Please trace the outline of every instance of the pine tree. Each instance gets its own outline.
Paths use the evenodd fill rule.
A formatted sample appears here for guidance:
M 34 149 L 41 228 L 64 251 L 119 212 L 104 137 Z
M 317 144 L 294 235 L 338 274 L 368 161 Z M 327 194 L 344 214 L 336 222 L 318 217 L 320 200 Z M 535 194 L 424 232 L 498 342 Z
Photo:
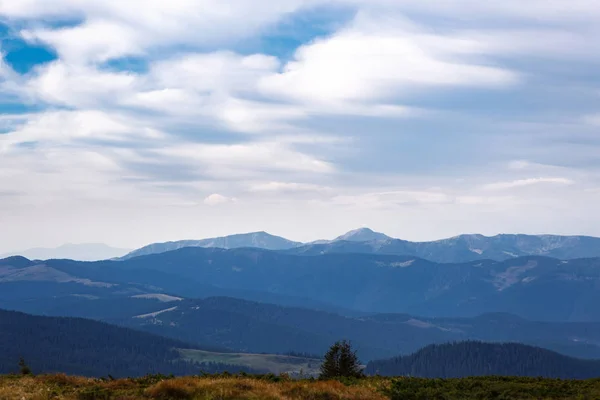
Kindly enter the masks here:
M 341 348 L 340 342 L 335 342 L 329 349 L 325 355 L 324 360 L 320 368 L 320 378 L 322 379 L 333 378 L 339 375 L 339 367 L 338 365 L 340 348 Z
M 342 341 L 341 346 L 339 360 L 339 370 L 340 376 L 347 377 L 355 377 L 357 378 L 362 376 L 362 372 L 361 368 L 360 363 L 356 354 L 356 351 L 352 350 L 351 344 L 346 341 Z
M 334 343 L 325 355 L 323 362 L 320 369 L 320 379 L 327 379 L 343 377 L 361 377 L 362 373 L 359 360 L 356 354 L 356 351 L 352 350 L 351 344 L 347 341 L 343 340 Z

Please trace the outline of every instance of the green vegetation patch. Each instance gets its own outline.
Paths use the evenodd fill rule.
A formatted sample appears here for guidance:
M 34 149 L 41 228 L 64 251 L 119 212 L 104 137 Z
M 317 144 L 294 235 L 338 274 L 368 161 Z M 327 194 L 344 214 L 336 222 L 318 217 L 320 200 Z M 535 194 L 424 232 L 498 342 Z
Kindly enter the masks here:
M 510 400 L 515 399 L 600 399 L 600 379 L 578 380 L 571 380 L 513 377 L 471 377 L 467 378 L 443 379 L 409 378 L 395 378 L 384 392 L 393 400 L 465 399 L 463 400 L 488 399 Z
M 221 353 L 190 349 L 178 349 L 182 359 L 186 361 L 196 362 L 201 364 L 216 363 L 234 365 L 250 368 L 254 370 L 276 374 L 302 375 L 308 377 L 318 375 L 321 363 L 320 359 L 286 355 L 264 354 L 234 353 Z

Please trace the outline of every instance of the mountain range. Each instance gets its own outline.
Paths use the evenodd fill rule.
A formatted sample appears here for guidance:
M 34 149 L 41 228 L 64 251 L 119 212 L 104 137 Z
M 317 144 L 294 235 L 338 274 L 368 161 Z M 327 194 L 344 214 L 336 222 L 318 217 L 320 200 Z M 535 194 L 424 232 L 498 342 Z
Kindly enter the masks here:
M 446 239 L 428 242 L 413 242 L 397 239 L 379 239 L 368 241 L 335 240 L 328 243 L 309 244 L 292 248 L 288 252 L 292 254 L 315 255 L 333 253 L 354 253 L 392 255 L 408 255 L 442 263 L 457 263 L 478 260 L 493 260 L 500 261 L 523 256 L 543 256 L 564 259 L 595 257 L 600 257 L 600 238 L 580 236 L 532 235 L 515 235 L 503 234 L 490 237 L 479 235 L 462 235 Z
M 221 248 L 225 249 L 246 248 L 256 248 L 280 251 L 301 255 L 315 255 L 331 253 L 361 253 L 391 255 L 408 255 L 442 263 L 454 263 L 477 260 L 490 259 L 499 261 L 521 256 L 538 255 L 564 259 L 592 257 L 600 257 L 600 239 L 587 236 L 574 236 L 505 234 L 488 237 L 476 234 L 466 234 L 446 239 L 426 242 L 413 242 L 394 238 L 367 228 L 360 228 L 341 235 L 332 240 L 318 240 L 306 243 L 289 240 L 263 231 L 197 240 L 184 240 L 150 244 L 132 251 L 108 246 L 104 244 L 68 244 L 55 248 L 37 248 L 0 255 L 0 258 L 17 255 L 36 260 L 59 259 L 71 259 L 83 261 L 93 261 L 117 258 L 123 260 L 145 255 L 156 254 L 188 247 Z
M 464 235 L 441 241 L 417 243 L 395 239 L 362 227 L 331 240 L 302 244 L 260 232 L 206 240 L 192 243 L 180 242 L 153 245 L 123 258 L 91 262 L 52 258 L 44 260 L 15 256 L 0 260 L 0 308 L 47 316 L 91 318 L 176 341 L 183 350 L 176 358 L 157 360 L 158 364 L 211 358 L 200 349 L 215 349 L 226 352 L 323 354 L 331 343 L 342 338 L 351 339 L 364 361 L 384 359 L 400 354 L 404 357 L 428 345 L 459 341 L 513 342 L 542 347 L 573 357 L 600 358 L 600 257 L 589 257 L 599 251 L 596 238 L 584 237 L 505 235 L 494 236 Z M 15 356 L 6 347 L 2 352 Z
M 564 321 L 600 321 L 600 258 L 565 260 L 534 256 L 515 258 L 503 261 L 485 260 L 451 264 L 440 264 L 409 256 L 334 253 L 314 256 L 301 256 L 259 249 L 226 249 L 190 247 L 169 252 L 133 258 L 125 261 L 80 262 L 68 260 L 31 261 L 23 258 L 0 259 L 0 307 L 19 307 L 23 311 L 36 311 L 22 308 L 37 301 L 41 307 L 49 307 L 54 303 L 45 299 L 69 295 L 105 297 L 111 294 L 141 295 L 151 293 L 161 293 L 188 298 L 224 296 L 337 312 L 343 314 L 379 312 L 444 317 L 469 317 L 491 312 L 504 312 L 535 320 Z
M 240 248 L 258 248 L 283 251 L 291 254 L 306 255 L 317 255 L 331 253 L 360 253 L 390 255 L 407 255 L 443 263 L 454 263 L 489 259 L 499 261 L 517 257 L 533 255 L 566 259 L 592 257 L 600 257 L 600 238 L 585 236 L 503 234 L 490 237 L 476 234 L 466 234 L 446 239 L 427 242 L 414 242 L 392 238 L 382 233 L 375 232 L 368 228 L 360 228 L 339 236 L 332 240 L 320 240 L 308 243 L 296 242 L 264 232 L 258 232 L 199 240 L 187 240 L 152 244 L 131 252 L 121 259 L 129 259 L 137 256 L 161 253 L 187 247 L 215 247 L 227 249 Z
M 37 314 L 94 318 L 200 345 L 219 346 L 234 351 L 283 353 L 293 351 L 321 354 L 331 342 L 343 337 L 352 339 L 366 359 L 384 358 L 413 351 L 428 344 L 459 340 L 514 341 L 541 346 L 579 357 L 600 357 L 600 328 L 598 311 L 600 258 L 565 261 L 546 258 L 530 257 L 500 262 L 474 262 L 463 264 L 438 264 L 408 257 L 341 254 L 305 257 L 258 249 L 219 249 L 186 248 L 175 251 L 134 258 L 126 261 L 81 262 L 66 260 L 31 261 L 21 257 L 0 260 L 0 307 Z M 497 312 L 520 314 L 528 319 Z M 557 322 L 533 322 L 529 320 L 549 320 Z

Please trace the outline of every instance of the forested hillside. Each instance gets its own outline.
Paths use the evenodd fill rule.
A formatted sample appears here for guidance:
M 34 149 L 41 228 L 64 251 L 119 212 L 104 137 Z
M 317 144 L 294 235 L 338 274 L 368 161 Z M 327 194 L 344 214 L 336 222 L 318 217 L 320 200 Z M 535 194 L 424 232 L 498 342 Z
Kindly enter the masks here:
M 456 264 L 439 264 L 408 256 L 387 256 L 367 254 L 329 254 L 314 256 L 299 256 L 258 249 L 225 249 L 191 247 L 165 253 L 137 257 L 124 261 L 109 261 L 88 263 L 65 260 L 51 260 L 30 264 L 24 259 L 15 259 L 0 269 L 0 307 L 10 307 L 29 312 L 44 308 L 45 301 L 35 303 L 41 298 L 79 294 L 100 297 L 118 294 L 137 295 L 147 293 L 162 293 L 189 298 L 202 298 L 218 295 L 339 312 L 348 315 L 357 315 L 344 311 L 404 313 L 434 317 L 469 317 L 491 312 L 504 312 L 535 320 L 558 321 L 600 321 L 600 292 L 596 289 L 600 281 L 600 258 L 563 260 L 541 257 L 522 257 L 501 262 L 479 261 Z
M 552 349 L 575 357 L 600 358 L 600 348 L 596 345 L 600 340 L 600 323 L 535 322 L 506 314 L 488 314 L 473 318 L 431 318 L 417 317 L 404 314 L 384 314 L 356 317 L 350 317 L 302 308 L 288 307 L 229 298 L 217 297 L 199 300 L 184 300 L 160 305 L 156 310 L 165 312 L 143 318 L 132 318 L 110 321 L 184 341 L 204 345 L 224 346 L 232 350 L 253 352 L 284 353 L 291 351 L 324 354 L 331 343 L 342 338 L 350 339 L 364 361 L 411 353 L 429 344 L 455 341 L 476 340 L 495 342 L 515 341 Z
M 19 371 L 18 364 L 21 356 L 35 373 L 61 372 L 89 376 L 139 376 L 151 373 L 157 373 L 181 375 L 186 374 L 197 374 L 202 371 L 213 372 L 227 370 L 234 372 L 249 369 L 215 364 L 207 365 L 192 364 L 179 359 L 179 353 L 175 348 L 199 348 L 177 341 L 146 333 L 94 321 L 76 318 L 39 317 L 16 312 L 0 310 L 0 373 L 7 373 Z
M 389 376 L 406 376 L 432 378 L 454 378 L 474 376 L 486 376 L 490 375 L 542 377 L 570 379 L 583 379 L 600 377 L 600 360 L 584 360 L 568 357 L 545 349 L 514 343 L 487 343 L 472 341 L 428 346 L 410 355 L 383 360 L 369 362 L 366 368 L 366 374 Z

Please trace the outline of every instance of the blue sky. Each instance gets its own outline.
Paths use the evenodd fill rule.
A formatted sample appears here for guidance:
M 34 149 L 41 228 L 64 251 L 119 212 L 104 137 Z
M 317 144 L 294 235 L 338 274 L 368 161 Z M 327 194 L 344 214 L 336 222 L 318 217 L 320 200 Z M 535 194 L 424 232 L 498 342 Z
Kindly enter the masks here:
M 133 247 L 156 241 L 195 238 L 261 230 L 299 240 L 330 238 L 355 227 L 368 226 L 393 236 L 414 240 L 429 240 L 465 233 L 493 234 L 507 232 L 600 235 L 600 42 L 600 7 L 593 0 L 544 0 L 488 2 L 469 0 L 424 1 L 410 0 L 229 0 L 116 1 L 22 0 L 0 3 L 0 222 L 0 253 L 35 246 L 56 246 L 66 242 L 103 242 L 122 247 Z

